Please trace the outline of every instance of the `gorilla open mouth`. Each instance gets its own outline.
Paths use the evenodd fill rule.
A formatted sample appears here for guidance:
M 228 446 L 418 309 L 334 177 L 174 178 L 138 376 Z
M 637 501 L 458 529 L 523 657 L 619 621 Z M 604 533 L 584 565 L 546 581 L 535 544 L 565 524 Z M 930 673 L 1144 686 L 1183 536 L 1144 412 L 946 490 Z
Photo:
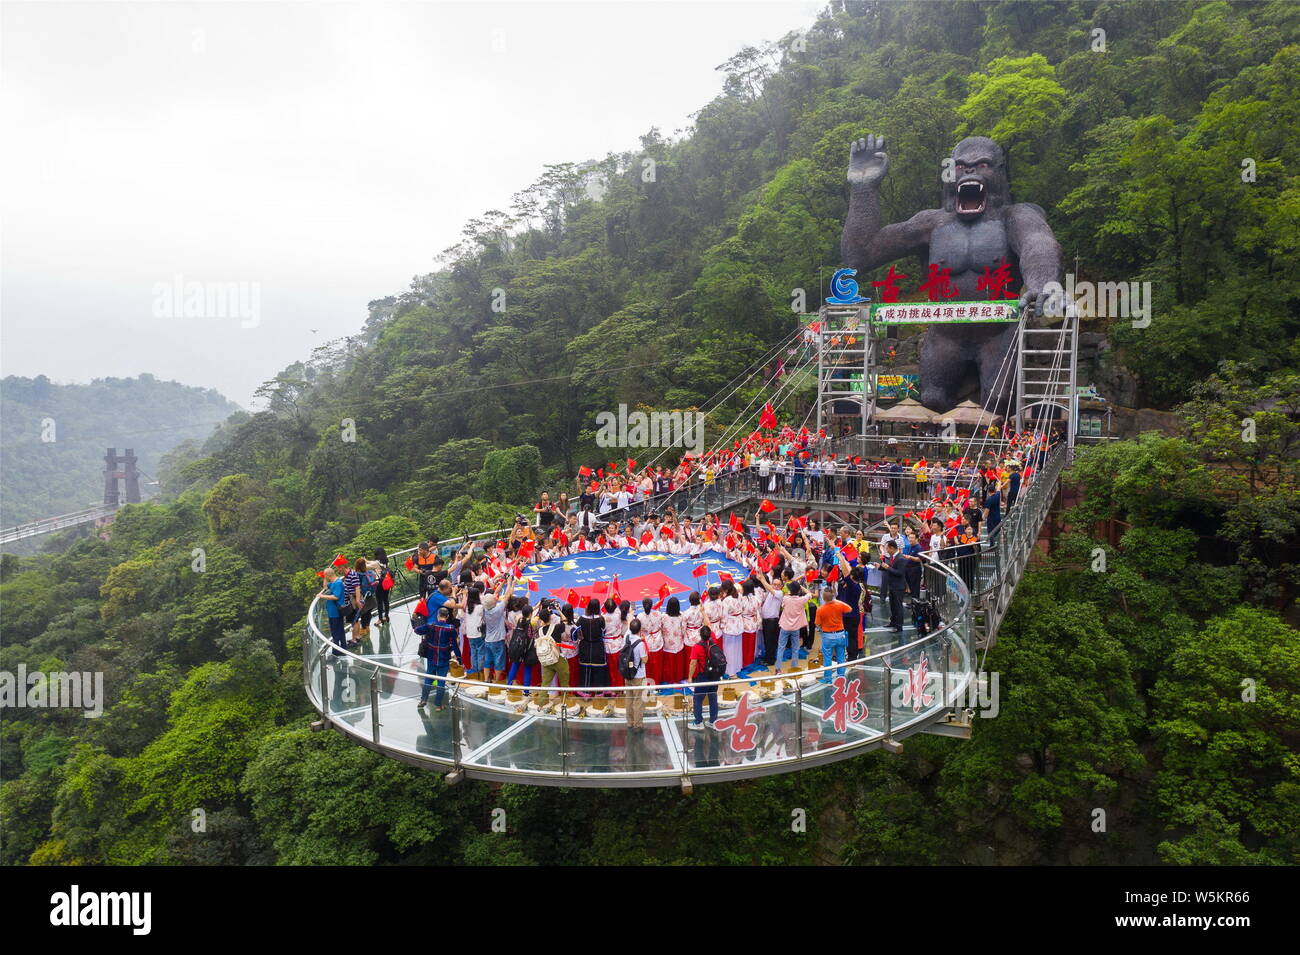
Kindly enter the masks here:
M 957 187 L 956 210 L 959 214 L 978 214 L 985 210 L 985 186 L 981 181 L 972 179 L 959 183 Z

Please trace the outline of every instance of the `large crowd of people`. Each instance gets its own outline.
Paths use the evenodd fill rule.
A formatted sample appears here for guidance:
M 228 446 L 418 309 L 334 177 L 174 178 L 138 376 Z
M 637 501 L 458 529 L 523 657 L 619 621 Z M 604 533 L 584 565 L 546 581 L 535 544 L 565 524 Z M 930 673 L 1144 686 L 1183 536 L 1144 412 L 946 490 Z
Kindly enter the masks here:
M 1004 444 L 995 433 L 975 442 L 961 455 L 962 445 L 934 443 L 935 457 L 868 457 L 835 453 L 824 432 L 787 431 L 766 437 L 757 432 L 727 448 L 698 455 L 687 454 L 674 463 L 638 465 L 635 459 L 579 468 L 572 497 L 566 490 L 553 501 L 546 495 L 535 507 L 539 518 L 545 521 L 590 510 L 593 524 L 610 513 L 625 512 L 646 502 L 668 497 L 678 492 L 703 493 L 717 487 L 734 494 L 769 495 L 789 500 L 868 505 L 920 505 L 987 482 L 991 472 L 1007 478 L 1014 466 L 1024 478 L 1030 476 L 1060 439 L 1058 434 L 1041 431 L 1013 433 Z M 990 444 L 997 450 L 980 450 Z
M 582 469 L 577 496 L 541 494 L 530 517 L 519 513 L 511 530 L 498 540 L 468 541 L 451 553 L 432 540 L 421 543 L 403 567 L 418 577 L 419 597 L 411 616 L 426 674 L 419 706 L 445 706 L 445 677 L 457 666 L 466 678 L 521 688 L 541 708 L 617 695 L 625 702 L 629 727 L 641 725 L 644 694 L 626 688 L 649 686 L 665 693 L 692 691 L 696 726 L 703 726 L 703 704 L 716 719 L 716 681 L 761 672 L 770 678 L 799 669 L 801 660 L 819 651 L 823 668 L 858 659 L 869 651 L 862 638 L 875 613 L 901 643 L 908 614 L 919 631 L 938 624 L 936 609 L 922 589 L 925 560 L 949 564 L 974 591 L 981 547 L 988 546 L 1051 442 L 1032 440 L 999 447 L 1006 457 L 931 464 L 853 460 L 837 468 L 832 457 L 803 447 L 777 467 L 767 448 L 685 459 L 673 468 Z M 874 479 L 903 467 L 917 490 L 901 502 L 912 508 L 899 516 L 891 503 L 878 539 L 868 540 L 862 527 L 824 527 L 811 517 L 791 517 L 778 526 L 768 517 L 775 507 L 766 499 L 749 518 L 711 513 L 697 520 L 654 505 L 680 487 L 734 475 L 778 496 L 778 477 L 845 480 L 854 498 L 875 493 Z M 525 567 L 609 547 L 689 557 L 722 554 L 749 572 L 743 579 L 707 568 L 698 590 L 630 600 L 621 595 L 614 580 L 600 597 L 531 600 Z M 394 571 L 382 549 L 370 559 L 359 558 L 341 575 L 331 566 L 323 590 L 333 641 L 342 648 L 364 640 L 372 617 L 387 622 L 387 593 Z

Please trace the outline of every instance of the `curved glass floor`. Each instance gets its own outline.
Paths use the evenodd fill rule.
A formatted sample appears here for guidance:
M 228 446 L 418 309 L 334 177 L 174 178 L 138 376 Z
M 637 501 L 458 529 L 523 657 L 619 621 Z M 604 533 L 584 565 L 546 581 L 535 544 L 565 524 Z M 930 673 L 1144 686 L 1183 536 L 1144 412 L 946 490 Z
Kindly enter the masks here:
M 824 764 L 893 743 L 942 721 L 968 698 L 974 670 L 966 588 L 946 567 L 932 563 L 925 568 L 926 591 L 939 604 L 944 626 L 918 639 L 910 626 L 900 638 L 883 626 L 878 605 L 864 632 L 866 657 L 838 667 L 802 669 L 791 675 L 756 671 L 739 680 L 719 681 L 719 717 L 712 726 L 692 727 L 690 688 L 615 690 L 600 700 L 585 700 L 553 688 L 544 696 L 538 687 L 526 701 L 521 688 L 493 687 L 471 679 L 447 677 L 442 710 L 431 692 L 427 707 L 417 707 L 425 681 L 409 619 L 412 579 L 402 579 L 395 588 L 390 625 L 372 624 L 370 636 L 352 651 L 338 651 L 329 643 L 319 602 L 312 603 L 304 639 L 304 681 L 307 695 L 326 723 L 371 748 L 408 763 L 482 779 L 530 784 L 598 787 L 676 785 L 748 778 Z M 629 728 L 628 709 L 639 694 L 644 710 L 641 729 Z

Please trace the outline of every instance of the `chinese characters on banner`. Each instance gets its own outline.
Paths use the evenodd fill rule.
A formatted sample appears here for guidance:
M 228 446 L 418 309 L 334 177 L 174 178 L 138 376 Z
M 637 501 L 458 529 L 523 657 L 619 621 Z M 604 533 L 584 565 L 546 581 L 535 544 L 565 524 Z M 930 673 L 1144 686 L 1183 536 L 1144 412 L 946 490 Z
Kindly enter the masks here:
M 903 303 L 892 305 L 880 304 L 873 307 L 871 321 L 875 324 L 898 324 L 960 322 L 970 323 L 981 322 L 1013 322 L 1018 320 L 1018 309 L 1016 303 L 953 302 L 945 304 Z

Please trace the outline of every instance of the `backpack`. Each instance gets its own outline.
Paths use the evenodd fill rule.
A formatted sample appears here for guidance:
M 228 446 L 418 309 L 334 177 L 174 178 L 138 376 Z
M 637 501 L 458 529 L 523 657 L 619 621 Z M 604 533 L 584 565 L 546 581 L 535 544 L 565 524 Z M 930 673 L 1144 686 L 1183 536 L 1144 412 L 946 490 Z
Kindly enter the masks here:
M 726 674 L 727 662 L 724 650 L 712 637 L 707 642 L 705 665 L 703 671 L 703 676 L 710 679 L 719 679 Z
M 937 610 L 931 601 L 927 599 L 913 601 L 913 621 L 918 637 L 934 632 L 941 626 L 941 620 Z
M 524 661 L 528 654 L 533 642 L 529 638 L 529 628 L 528 621 L 522 619 L 517 626 L 513 629 L 508 639 L 506 648 L 508 658 L 512 661 Z
M 413 611 L 410 618 L 413 631 L 418 634 L 423 634 L 427 631 L 429 623 L 429 617 L 425 614 Z
M 537 656 L 540 663 L 547 666 L 553 665 L 559 662 L 561 658 L 553 636 L 557 626 L 553 623 L 548 629 L 538 629 L 533 644 Z
M 634 652 L 636 646 L 642 644 L 643 640 L 637 639 L 633 641 L 628 641 L 619 653 L 618 668 L 620 675 L 625 679 L 633 679 L 637 677 L 640 667 Z

